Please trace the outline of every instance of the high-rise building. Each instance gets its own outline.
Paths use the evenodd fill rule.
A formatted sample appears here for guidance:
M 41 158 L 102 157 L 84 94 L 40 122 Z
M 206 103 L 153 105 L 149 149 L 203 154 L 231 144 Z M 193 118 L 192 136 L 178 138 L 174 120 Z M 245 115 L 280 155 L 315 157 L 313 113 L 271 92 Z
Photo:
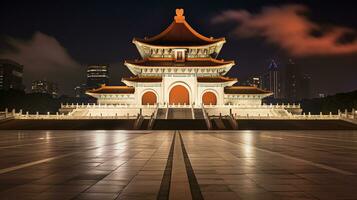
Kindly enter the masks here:
M 37 80 L 32 82 L 32 85 L 31 89 L 32 93 L 38 93 L 49 94 L 53 97 L 57 97 L 58 95 L 58 88 L 57 84 L 46 80 Z
M 91 89 L 98 88 L 103 84 L 108 85 L 109 81 L 109 79 L 108 66 L 104 65 L 89 65 L 87 69 L 87 85 L 86 83 L 87 89 Z
M 7 90 L 11 89 L 20 90 L 24 90 L 24 86 L 22 82 L 23 80 L 23 66 L 11 60 L 5 59 L 0 59 L 0 90 Z
M 302 77 L 302 79 L 300 91 L 299 96 L 300 94 L 300 98 L 304 99 L 308 99 L 311 98 L 311 76 L 308 74 L 303 74 Z
M 250 77 L 246 82 L 245 85 L 252 86 L 259 88 L 263 89 L 262 88 L 262 78 L 259 76 L 254 76 Z
M 307 74 L 303 74 L 301 71 L 301 66 L 298 65 L 290 59 L 286 65 L 286 71 L 284 79 L 285 79 L 285 90 L 286 98 L 292 101 L 297 101 L 301 100 L 305 98 L 310 98 L 310 87 L 311 77 Z
M 274 60 L 272 60 L 269 65 L 267 73 L 265 73 L 262 77 L 262 88 L 270 91 L 273 92 L 273 98 L 282 98 L 281 85 L 281 76 L 280 78 L 281 73 L 280 68 L 279 70 L 278 66 Z
M 87 88 L 86 84 L 82 84 L 80 85 L 79 85 L 74 88 L 75 96 L 77 98 L 82 98 L 87 96 L 85 93 L 87 89 Z

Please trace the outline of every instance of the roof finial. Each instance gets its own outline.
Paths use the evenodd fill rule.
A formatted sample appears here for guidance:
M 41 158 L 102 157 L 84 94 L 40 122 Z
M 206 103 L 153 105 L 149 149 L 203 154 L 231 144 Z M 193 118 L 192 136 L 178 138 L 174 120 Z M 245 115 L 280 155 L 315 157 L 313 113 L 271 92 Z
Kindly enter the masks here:
M 180 8 L 176 9 L 176 16 L 174 18 L 177 23 L 184 22 L 185 20 L 185 16 L 183 15 L 184 13 L 184 9 Z

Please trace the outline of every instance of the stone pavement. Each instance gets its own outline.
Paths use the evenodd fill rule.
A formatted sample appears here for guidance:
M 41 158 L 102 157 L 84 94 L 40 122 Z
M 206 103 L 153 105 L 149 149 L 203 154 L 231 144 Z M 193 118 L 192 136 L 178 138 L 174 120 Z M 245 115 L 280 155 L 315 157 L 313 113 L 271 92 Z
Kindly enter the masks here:
M 0 131 L 0 199 L 99 199 L 103 200 L 110 199 L 225 199 L 357 199 L 357 131 L 106 131 Z

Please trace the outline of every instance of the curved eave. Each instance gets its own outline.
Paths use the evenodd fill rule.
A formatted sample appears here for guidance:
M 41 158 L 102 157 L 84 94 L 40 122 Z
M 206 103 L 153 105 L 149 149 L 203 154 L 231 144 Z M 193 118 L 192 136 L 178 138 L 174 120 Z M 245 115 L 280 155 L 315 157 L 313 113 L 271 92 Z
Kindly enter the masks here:
M 199 33 L 188 23 L 187 22 L 184 17 L 179 16 L 179 19 L 176 19 L 177 15 L 174 20 L 166 29 L 157 35 L 156 35 L 152 37 L 142 39 L 140 38 L 133 38 L 136 40 L 148 44 L 157 42 L 155 43 L 165 42 L 165 36 L 166 38 L 169 37 L 169 41 L 166 41 L 168 43 L 178 36 L 172 35 L 175 28 L 179 28 L 183 32 L 187 31 L 187 33 L 192 34 L 187 38 L 186 42 L 198 42 L 210 44 L 219 41 L 225 40 L 225 38 L 219 38 L 207 37 Z M 184 45 L 176 45 L 179 46 L 186 46 Z M 183 25 L 183 27 L 177 27 L 180 26 Z M 174 38 L 170 38 L 171 35 Z M 184 40 L 180 42 L 184 42 L 186 40 Z
M 212 59 L 210 60 L 204 60 L 207 61 L 211 61 L 217 64 L 218 65 L 200 65 L 194 66 L 196 65 L 178 66 L 167 65 L 155 66 L 156 65 L 142 66 L 141 64 L 146 61 L 145 60 L 133 61 L 124 60 L 124 65 L 128 65 L 145 68 L 168 68 L 172 67 L 181 68 L 196 68 L 194 67 L 201 68 L 221 68 L 235 65 L 235 61 L 224 61 Z M 161 58 L 159 59 L 152 59 L 152 61 L 168 61 L 173 62 L 173 60 L 171 59 L 164 60 Z M 199 61 L 201 60 L 199 59 L 190 59 L 192 60 L 187 60 L 188 62 Z M 151 60 L 150 58 L 149 62 Z M 137 63 L 134 63 L 135 62 Z
M 227 95 L 258 95 L 262 97 L 262 98 L 267 97 L 273 95 L 273 92 L 264 90 L 256 87 L 244 86 L 234 86 L 231 88 L 225 88 L 224 92 L 226 96 Z M 232 90 L 229 92 L 225 90 Z M 239 92 L 240 90 L 245 92 Z M 231 91 L 235 91 L 236 92 L 233 92 Z M 250 90 L 252 91 L 249 91 Z
M 171 68 L 195 68 L 199 69 L 204 68 L 215 69 L 219 69 L 226 68 L 226 70 L 224 74 L 223 75 L 227 73 L 235 64 L 234 60 L 229 63 L 217 66 L 183 66 L 185 67 L 177 66 L 142 66 L 138 64 L 136 64 L 130 63 L 126 61 L 125 60 L 124 65 L 127 66 L 130 71 L 135 75 L 141 73 L 141 69 L 150 68 L 156 69 Z
M 206 84 L 210 85 L 223 84 L 226 86 L 231 86 L 238 82 L 238 79 L 234 78 L 235 79 L 224 81 L 220 81 L 216 82 L 212 81 L 198 81 L 198 84 Z
M 135 81 L 129 80 L 125 78 L 122 78 L 121 81 L 122 82 L 128 86 L 135 87 L 136 84 L 139 83 L 146 83 L 148 84 L 153 83 L 157 83 L 155 84 L 159 83 L 162 83 L 162 80 L 158 81 L 151 81 L 153 82 L 147 81 Z
M 215 41 L 209 44 L 197 45 L 158 45 L 147 43 L 141 40 L 136 39 L 138 38 L 133 38 L 132 42 L 136 45 L 139 46 L 146 46 L 152 48 L 162 48 L 160 49 L 168 48 L 166 49 L 173 48 L 208 48 L 219 44 L 223 45 L 226 42 L 225 38 L 220 38 L 220 40 Z
M 273 93 L 267 93 L 259 94 L 251 93 L 243 94 L 245 93 L 238 94 L 240 93 L 235 94 L 229 93 L 225 93 L 225 95 L 239 96 L 248 95 L 257 95 L 261 97 L 262 98 L 263 98 L 273 95 Z

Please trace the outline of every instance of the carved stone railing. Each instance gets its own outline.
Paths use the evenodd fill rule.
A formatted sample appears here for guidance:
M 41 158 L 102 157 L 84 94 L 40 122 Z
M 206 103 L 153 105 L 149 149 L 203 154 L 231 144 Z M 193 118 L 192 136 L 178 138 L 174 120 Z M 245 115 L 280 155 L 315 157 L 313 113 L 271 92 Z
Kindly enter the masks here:
M 212 126 L 211 121 L 209 116 L 205 110 L 203 103 L 201 106 L 204 119 L 206 123 L 207 129 L 210 130 L 212 129 Z

